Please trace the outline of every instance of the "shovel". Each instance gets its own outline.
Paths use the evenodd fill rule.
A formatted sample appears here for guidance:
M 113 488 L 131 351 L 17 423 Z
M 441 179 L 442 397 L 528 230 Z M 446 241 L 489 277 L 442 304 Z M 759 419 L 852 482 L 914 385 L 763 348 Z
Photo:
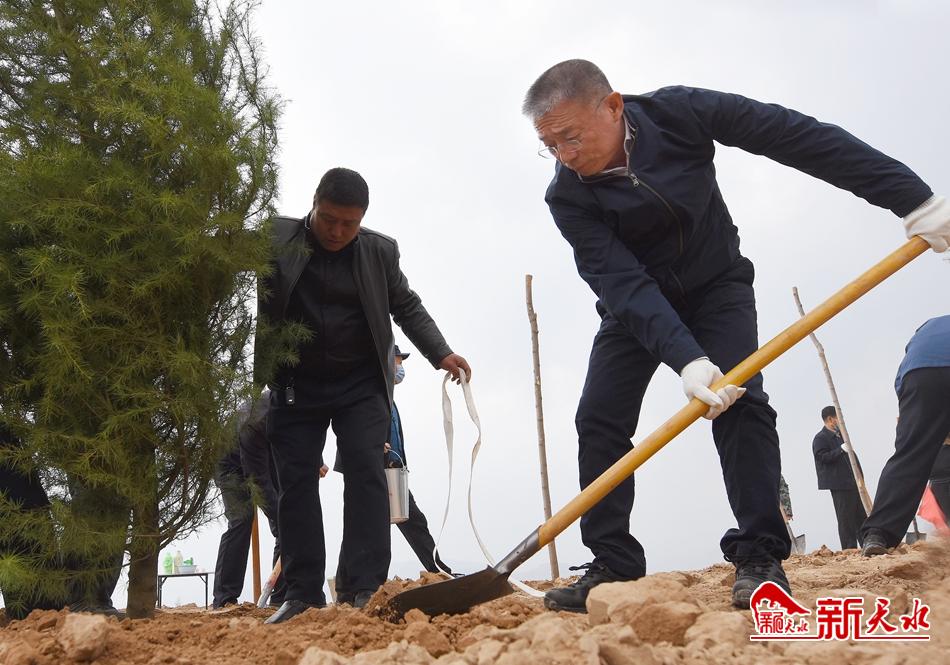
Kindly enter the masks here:
M 791 541 L 791 553 L 801 555 L 806 553 L 805 533 L 798 536 L 795 535 L 788 517 L 783 507 L 780 505 L 780 511 Z
M 260 608 L 266 608 L 281 573 L 281 559 L 279 556 L 275 565 L 263 588 L 260 596 L 257 601 L 257 606 Z
M 921 542 L 926 540 L 927 534 L 920 532 L 916 518 L 915 516 L 912 521 L 913 527 L 913 532 L 907 532 L 905 539 L 906 544 L 911 545 L 919 541 Z
M 418 609 L 430 616 L 462 613 L 474 606 L 512 593 L 514 589 L 508 581 L 510 574 L 597 503 L 654 454 L 708 410 L 706 404 L 695 398 L 608 469 L 558 512 L 540 526 L 503 559 L 494 566 L 473 574 L 404 591 L 390 599 L 384 612 L 394 619 L 400 618 L 411 609 Z M 928 243 L 919 237 L 914 237 L 902 246 L 782 332 L 739 364 L 710 388 L 715 391 L 729 384 L 740 386 L 779 356 L 853 302 L 929 248 Z

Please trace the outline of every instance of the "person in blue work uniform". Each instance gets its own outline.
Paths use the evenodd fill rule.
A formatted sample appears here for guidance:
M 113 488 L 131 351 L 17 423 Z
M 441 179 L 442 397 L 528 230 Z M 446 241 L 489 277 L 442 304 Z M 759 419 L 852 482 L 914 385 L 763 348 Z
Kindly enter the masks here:
M 907 345 L 905 356 L 899 367 L 895 384 L 899 408 L 894 452 L 882 470 L 871 512 L 861 528 L 864 556 L 880 555 L 900 543 L 917 511 L 922 496 L 944 443 L 950 436 L 950 314 L 928 320 L 918 329 Z
M 586 381 L 576 415 L 580 484 L 583 489 L 630 449 L 644 393 L 660 363 L 680 374 L 686 396 L 706 402 L 730 504 L 738 524 L 721 539 L 723 555 L 737 567 L 731 602 L 746 608 L 753 590 L 765 580 L 789 588 L 781 563 L 789 554 L 790 540 L 779 510 L 780 457 L 775 415 L 758 373 L 742 387 L 708 388 L 758 347 L 753 264 L 739 252 L 739 235 L 719 190 L 713 160 L 716 141 L 766 156 L 843 188 L 904 218 L 907 235 L 921 235 L 937 251 L 946 250 L 950 236 L 950 206 L 905 165 L 881 153 L 841 129 L 789 109 L 722 92 L 677 86 L 642 95 L 620 95 L 597 66 L 585 60 L 568 60 L 548 69 L 529 87 L 522 109 L 541 139 L 539 154 L 557 160 L 545 197 L 556 226 L 573 249 L 578 272 L 596 294 L 601 324 L 593 344 Z M 600 583 L 638 578 L 646 574 L 645 550 L 629 530 L 635 483 L 631 476 L 581 518 L 582 539 L 595 556 L 580 581 L 548 592 L 544 600 L 548 608 L 584 612 L 589 590 Z
M 444 572 L 451 575 L 452 571 L 435 550 L 435 542 L 428 528 L 427 519 L 416 503 L 410 490 L 408 519 L 396 524 L 426 571 L 433 573 Z M 389 438 L 384 448 L 386 467 L 402 467 L 407 465 L 402 424 L 397 405 L 393 401 Z M 356 599 L 355 594 L 351 589 L 352 583 L 348 570 L 345 551 L 341 548 L 335 582 L 337 602 L 341 603 L 354 604 Z M 403 362 L 411 354 L 402 352 L 397 344 L 394 348 L 394 384 L 398 385 L 406 378 Z M 339 456 L 333 470 L 345 473 L 342 461 Z

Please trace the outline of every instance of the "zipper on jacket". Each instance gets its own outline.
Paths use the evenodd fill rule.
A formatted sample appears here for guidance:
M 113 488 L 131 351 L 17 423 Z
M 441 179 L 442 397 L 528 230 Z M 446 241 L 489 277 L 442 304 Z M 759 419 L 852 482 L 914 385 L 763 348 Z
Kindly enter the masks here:
M 656 190 L 646 182 L 642 180 L 628 167 L 628 175 L 633 187 L 637 187 L 642 186 L 652 193 L 664 206 L 669 213 L 676 226 L 678 235 L 678 256 L 671 262 L 669 272 L 680 291 L 682 297 L 685 301 L 686 297 L 686 293 L 681 281 L 672 266 L 682 256 L 684 249 L 684 243 L 682 223 L 666 199 Z

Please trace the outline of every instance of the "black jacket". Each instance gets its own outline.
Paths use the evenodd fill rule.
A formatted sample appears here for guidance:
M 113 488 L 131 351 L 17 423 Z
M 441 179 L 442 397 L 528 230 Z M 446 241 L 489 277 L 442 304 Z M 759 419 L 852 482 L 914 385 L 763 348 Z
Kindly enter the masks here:
M 669 87 L 641 96 L 625 96 L 624 116 L 634 133 L 627 174 L 581 180 L 576 173 L 559 163 L 545 197 L 558 228 L 573 248 L 578 271 L 598 297 L 598 311 L 619 320 L 654 356 L 678 372 L 691 360 L 706 355 L 676 312 L 701 295 L 704 287 L 726 271 L 739 257 L 739 236 L 717 185 L 714 165 L 715 141 L 766 156 L 849 191 L 902 217 L 933 195 L 929 187 L 906 166 L 872 148 L 844 130 L 789 109 L 731 94 L 686 87 Z
M 438 328 L 400 269 L 398 245 L 394 239 L 363 227 L 354 243 L 354 276 L 368 323 L 372 333 L 377 356 L 391 403 L 394 383 L 393 347 L 394 341 L 390 317 L 398 324 L 413 344 L 435 367 L 452 352 Z M 310 252 L 306 242 L 306 218 L 277 217 L 272 219 L 275 255 L 271 273 L 263 278 L 258 300 L 259 332 L 255 349 L 255 380 L 259 383 L 273 381 L 273 360 L 268 357 L 268 345 L 278 343 L 280 324 L 284 322 L 290 296 L 309 259 Z
M 840 448 L 844 440 L 837 434 L 822 426 L 821 430 L 813 439 L 813 449 L 819 490 L 832 490 L 857 489 L 856 482 L 851 468 L 848 454 Z
M 270 443 L 266 435 L 266 418 L 269 410 L 270 394 L 266 392 L 251 403 L 244 403 L 236 416 L 238 434 L 236 444 L 219 462 L 217 468 L 217 477 L 219 486 L 225 476 L 236 476 L 241 479 L 253 481 L 260 493 L 261 506 L 268 518 L 276 520 L 279 490 L 276 472 L 272 459 Z

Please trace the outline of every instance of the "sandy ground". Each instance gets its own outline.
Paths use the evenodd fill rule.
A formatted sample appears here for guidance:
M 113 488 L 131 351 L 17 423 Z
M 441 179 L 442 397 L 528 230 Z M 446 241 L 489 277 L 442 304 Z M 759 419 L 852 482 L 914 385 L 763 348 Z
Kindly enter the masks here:
M 823 642 L 750 642 L 753 626 L 751 612 L 733 610 L 728 603 L 733 571 L 726 563 L 698 571 L 656 574 L 632 583 L 605 585 L 591 595 L 589 615 L 546 612 L 539 601 L 518 593 L 477 607 L 464 615 L 427 617 L 415 611 L 396 624 L 378 617 L 380 605 L 393 592 L 431 580 L 391 581 L 362 612 L 345 606 L 309 611 L 282 625 L 265 627 L 261 622 L 271 612 L 246 605 L 213 611 L 187 607 L 161 611 L 151 620 L 126 621 L 61 612 L 34 612 L 25 621 L 0 622 L 0 662 L 4 665 L 71 665 L 75 663 L 163 665 L 244 664 L 267 665 L 324 665 L 384 663 L 465 665 L 538 663 L 600 665 L 639 665 L 719 663 L 768 664 L 819 663 L 823 665 L 927 663 L 933 665 L 950 661 L 950 543 L 922 543 L 880 558 L 862 559 L 856 551 L 833 552 L 824 548 L 805 556 L 793 556 L 786 566 L 796 600 L 812 610 L 822 596 L 863 596 L 869 614 L 878 595 L 891 599 L 891 623 L 907 612 L 915 597 L 930 605 L 930 642 L 904 643 L 853 641 Z

